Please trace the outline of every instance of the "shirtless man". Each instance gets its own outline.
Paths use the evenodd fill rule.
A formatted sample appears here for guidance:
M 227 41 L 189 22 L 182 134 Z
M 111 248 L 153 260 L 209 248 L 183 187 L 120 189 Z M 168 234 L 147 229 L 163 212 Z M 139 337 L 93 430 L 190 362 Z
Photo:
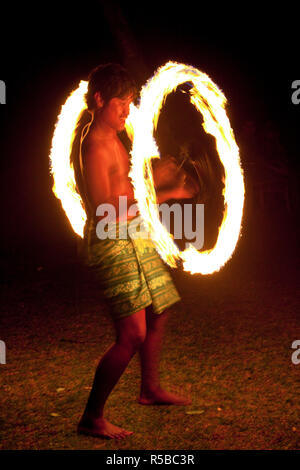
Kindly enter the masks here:
M 124 69 L 116 64 L 108 64 L 97 68 L 90 75 L 88 92 L 86 98 L 89 110 L 92 114 L 92 121 L 85 131 L 81 146 L 82 169 L 88 202 L 92 212 L 96 215 L 96 209 L 100 204 L 109 203 L 116 207 L 118 221 L 129 220 L 128 213 L 118 214 L 119 196 L 127 196 L 127 208 L 135 202 L 133 188 L 129 176 L 129 156 L 117 134 L 124 129 L 126 119 L 129 113 L 129 106 L 134 97 L 134 88 Z M 190 403 L 188 399 L 169 392 L 160 387 L 158 365 L 164 327 L 168 316 L 167 310 L 158 315 L 147 303 L 146 307 L 119 317 L 115 315 L 113 319 L 116 332 L 116 341 L 101 359 L 97 368 L 92 389 L 83 415 L 78 426 L 79 433 L 100 437 L 121 439 L 133 433 L 112 424 L 103 416 L 105 402 L 135 353 L 139 350 L 141 362 L 141 385 L 139 403 L 144 405 L 161 404 L 186 405 Z M 158 203 L 171 199 L 191 198 L 194 194 L 184 186 L 185 175 L 181 172 L 177 177 L 177 186 L 167 189 L 157 190 Z M 155 175 L 155 181 L 163 185 L 177 166 L 173 160 L 169 160 L 167 165 L 162 165 Z M 172 303 L 179 300 L 178 296 Z M 95 217 L 96 222 L 100 218 Z

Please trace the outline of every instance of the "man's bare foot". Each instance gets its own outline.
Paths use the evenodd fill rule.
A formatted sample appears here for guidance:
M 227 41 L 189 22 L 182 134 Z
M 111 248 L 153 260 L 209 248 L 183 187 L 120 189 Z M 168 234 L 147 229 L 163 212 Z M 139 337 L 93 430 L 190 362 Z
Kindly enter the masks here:
M 83 434 L 95 437 L 99 437 L 109 439 L 121 439 L 126 437 L 134 432 L 125 430 L 110 423 L 104 418 L 94 419 L 90 419 L 83 417 L 78 425 L 77 431 L 79 434 Z
M 191 404 L 191 400 L 186 397 L 175 394 L 162 389 L 157 390 L 146 394 L 141 393 L 138 402 L 143 405 L 176 405 L 181 406 L 179 405 L 185 406 Z

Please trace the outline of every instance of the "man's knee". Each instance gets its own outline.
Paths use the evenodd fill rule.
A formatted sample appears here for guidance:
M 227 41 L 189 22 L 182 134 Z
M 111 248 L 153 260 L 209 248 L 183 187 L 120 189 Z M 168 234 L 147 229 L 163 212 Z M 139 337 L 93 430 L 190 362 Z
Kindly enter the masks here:
M 142 312 L 125 320 L 118 324 L 117 333 L 117 339 L 118 343 L 122 344 L 135 350 L 141 346 L 145 340 L 146 336 L 146 327 L 145 316 Z
M 165 310 L 164 312 L 160 314 L 156 314 L 152 312 L 147 315 L 147 330 L 153 332 L 159 332 L 163 330 L 169 318 L 169 310 Z
M 132 332 L 129 336 L 129 340 L 135 349 L 139 349 L 139 348 L 144 342 L 146 338 L 146 331 L 142 330 L 138 330 L 134 332 Z
M 136 328 L 138 329 L 132 329 L 128 331 L 124 331 L 117 339 L 118 343 L 123 345 L 134 350 L 135 351 L 142 345 L 145 340 L 146 336 L 146 331 Z

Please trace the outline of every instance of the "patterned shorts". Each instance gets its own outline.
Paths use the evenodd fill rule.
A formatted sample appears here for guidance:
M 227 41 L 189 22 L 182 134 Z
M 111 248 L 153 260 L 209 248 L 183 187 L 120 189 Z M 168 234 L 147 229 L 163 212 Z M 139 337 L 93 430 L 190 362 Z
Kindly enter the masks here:
M 104 297 L 108 302 L 112 318 L 116 319 L 131 315 L 152 304 L 153 312 L 160 315 L 164 310 L 181 299 L 174 284 L 168 269 L 157 252 L 154 244 L 150 237 L 142 238 L 131 237 L 126 231 L 126 238 L 118 237 L 125 222 L 117 223 L 110 227 L 107 234 L 114 230 L 116 238 L 99 239 L 96 234 L 96 227 L 95 222 L 87 222 L 85 229 L 85 258 L 86 264 L 96 279 L 99 288 Z

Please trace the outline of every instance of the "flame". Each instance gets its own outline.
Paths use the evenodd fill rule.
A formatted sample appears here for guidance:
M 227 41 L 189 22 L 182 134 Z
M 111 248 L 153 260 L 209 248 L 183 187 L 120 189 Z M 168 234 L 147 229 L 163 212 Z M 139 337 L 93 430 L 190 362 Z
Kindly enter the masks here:
M 61 200 L 62 206 L 66 214 L 75 233 L 82 237 L 86 219 L 86 215 L 81 198 L 76 189 L 74 169 L 70 161 L 71 148 L 74 136 L 74 132 L 78 118 L 81 113 L 86 107 L 84 96 L 87 91 L 87 81 L 81 81 L 78 88 L 72 92 L 61 109 L 55 128 L 52 140 L 52 145 L 50 155 L 50 162 L 54 183 L 52 190 L 57 198 Z
M 140 102 L 138 111 L 139 119 L 134 122 L 134 136 L 131 154 L 132 158 L 132 164 L 130 172 L 141 215 L 162 258 L 172 267 L 176 267 L 176 261 L 182 258 L 184 270 L 194 273 L 208 274 L 219 270 L 232 255 L 239 237 L 244 203 L 244 187 L 243 174 L 240 164 L 239 152 L 230 123 L 225 111 L 226 99 L 223 93 L 206 74 L 191 66 L 174 62 L 169 62 L 158 70 L 142 89 Z M 174 243 L 172 236 L 160 223 L 159 215 L 151 169 L 151 158 L 159 158 L 159 152 L 153 137 L 153 132 L 157 125 L 160 110 L 168 94 L 173 91 L 183 82 L 192 82 L 193 86 L 190 92 L 190 101 L 202 115 L 204 121 L 203 126 L 205 131 L 215 137 L 217 150 L 225 171 L 225 186 L 223 191 L 225 206 L 223 218 L 219 231 L 218 238 L 214 248 L 200 253 L 191 245 L 181 253 Z
M 158 70 L 142 89 L 140 103 L 138 108 L 131 104 L 130 113 L 126 121 L 126 130 L 133 143 L 131 154 L 131 166 L 130 173 L 140 213 L 161 257 L 172 267 L 176 267 L 178 259 L 182 259 L 184 270 L 194 273 L 208 274 L 220 269 L 232 255 L 240 234 L 244 200 L 244 190 L 243 173 L 240 165 L 239 152 L 230 123 L 225 111 L 226 99 L 224 95 L 206 74 L 191 66 L 174 62 L 169 62 Z M 173 91 L 182 83 L 189 81 L 193 84 L 190 94 L 190 101 L 202 115 L 204 120 L 203 126 L 206 132 L 215 137 L 217 150 L 225 171 L 225 187 L 223 192 L 225 204 L 224 214 L 217 241 L 213 249 L 200 253 L 192 246 L 181 252 L 173 241 L 172 236 L 160 222 L 155 190 L 153 180 L 151 159 L 161 157 L 153 136 L 153 131 L 157 126 L 160 110 L 168 94 Z M 76 124 L 81 113 L 86 107 L 84 96 L 87 90 L 87 81 L 81 81 L 77 89 L 72 92 L 61 109 L 54 131 L 50 156 L 51 171 L 54 179 L 53 192 L 59 199 L 75 233 L 82 237 L 86 219 L 86 215 L 81 198 L 76 189 L 74 169 L 70 162 L 70 155 Z

